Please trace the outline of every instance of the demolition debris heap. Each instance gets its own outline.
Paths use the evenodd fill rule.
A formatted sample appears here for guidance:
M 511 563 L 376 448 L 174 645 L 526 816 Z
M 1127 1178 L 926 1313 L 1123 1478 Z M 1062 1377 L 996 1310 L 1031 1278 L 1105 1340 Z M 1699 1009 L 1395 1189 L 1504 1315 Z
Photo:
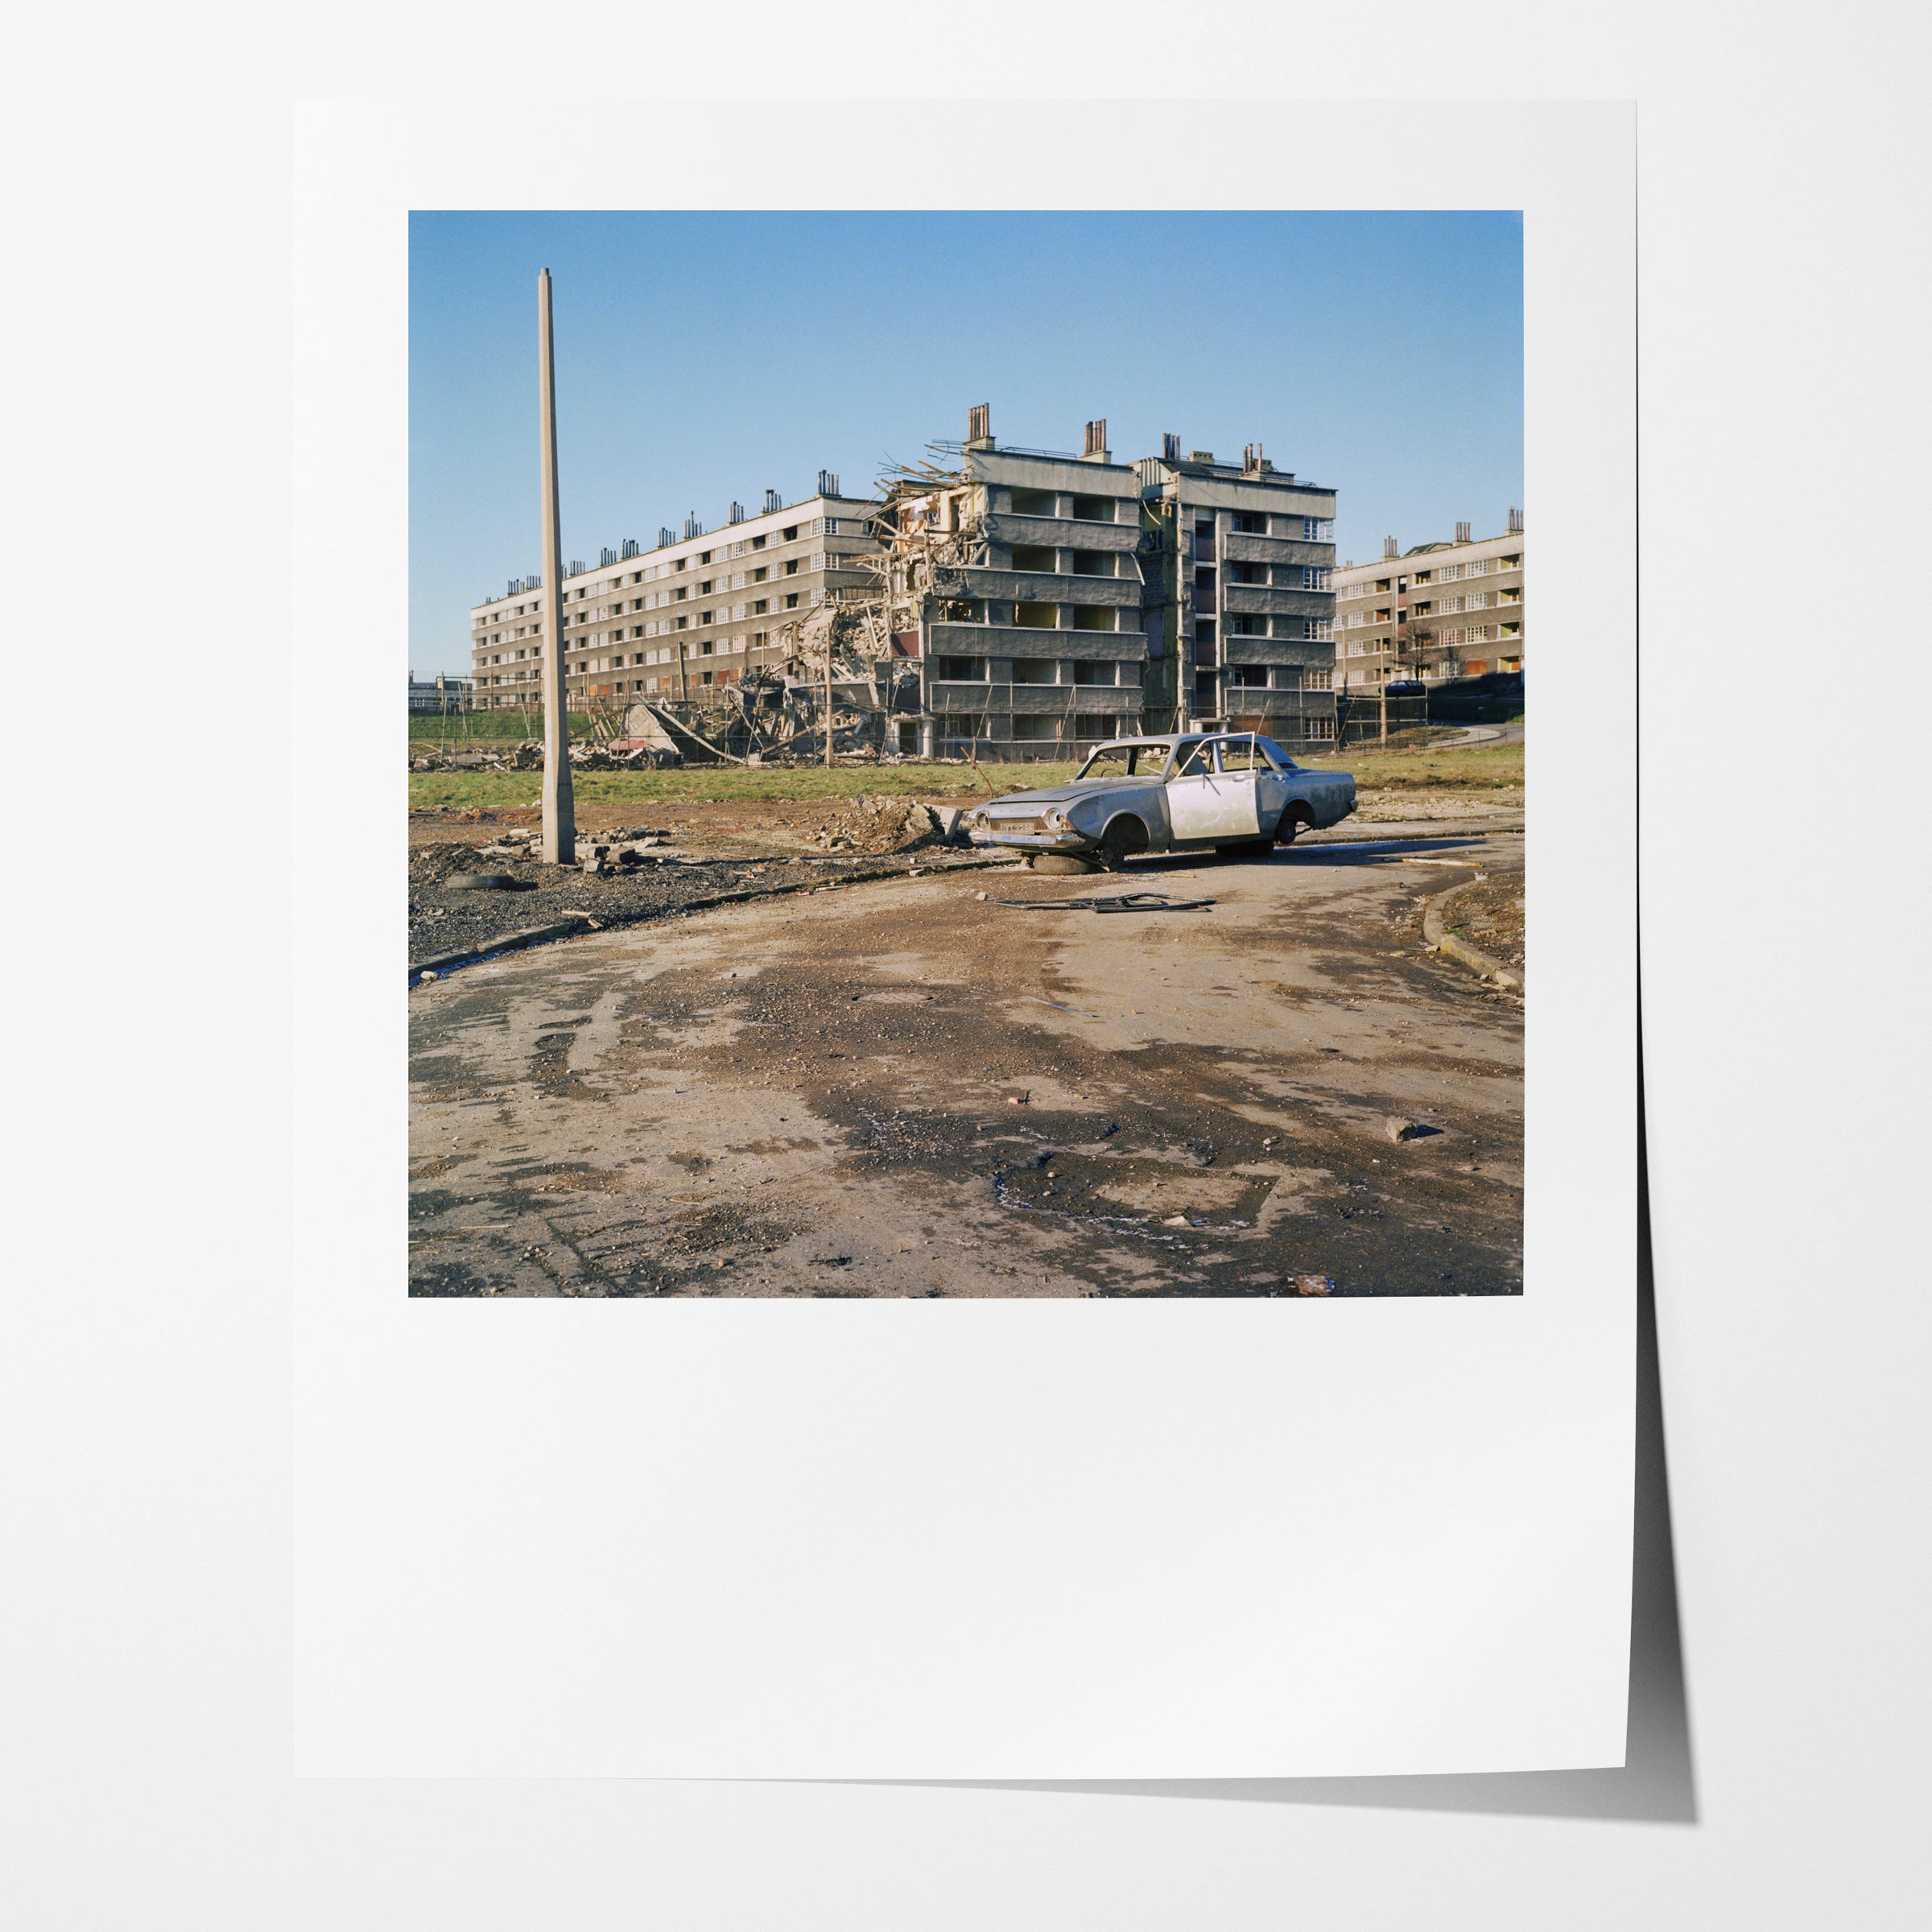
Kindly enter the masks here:
M 999 445 L 984 405 L 972 411 L 963 443 L 933 442 L 923 460 L 888 465 L 871 497 L 847 497 L 826 471 L 814 496 L 786 506 L 772 490 L 756 514 L 733 503 L 724 529 L 708 534 L 693 514 L 647 552 L 634 540 L 566 570 L 561 597 L 569 703 L 602 719 L 599 737 L 657 758 L 803 756 L 824 748 L 908 755 L 1064 760 L 1113 737 L 1201 725 L 1263 731 L 1291 749 L 1331 745 L 1335 736 L 1332 490 L 1277 470 L 1254 444 L 1233 464 L 1166 436 L 1162 456 L 1116 464 L 1100 419 L 1088 423 L 1083 454 Z M 539 580 L 527 577 L 472 609 L 474 702 L 481 708 L 531 709 L 543 644 Z

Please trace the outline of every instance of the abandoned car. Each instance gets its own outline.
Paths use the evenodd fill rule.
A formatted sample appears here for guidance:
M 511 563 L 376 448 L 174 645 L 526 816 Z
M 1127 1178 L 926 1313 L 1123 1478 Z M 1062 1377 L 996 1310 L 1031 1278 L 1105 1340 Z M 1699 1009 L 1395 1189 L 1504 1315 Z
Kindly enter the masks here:
M 1094 861 L 1117 870 L 1130 854 L 1209 848 L 1228 853 L 1260 853 L 1292 841 L 1301 829 L 1333 826 L 1355 810 L 1356 786 L 1351 774 L 1303 769 L 1268 737 L 1245 733 L 1179 734 L 1113 741 L 1097 745 L 1073 780 L 1065 785 L 1009 794 L 969 812 L 964 824 L 972 843 Z

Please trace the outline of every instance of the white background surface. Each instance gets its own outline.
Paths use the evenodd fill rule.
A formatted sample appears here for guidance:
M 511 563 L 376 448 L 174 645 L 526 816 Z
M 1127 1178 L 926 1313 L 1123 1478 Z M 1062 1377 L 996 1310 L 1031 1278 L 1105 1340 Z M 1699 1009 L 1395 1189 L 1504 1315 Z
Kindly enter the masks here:
M 1528 1027 L 1524 1279 L 1521 1299 L 1104 1302 L 439 1302 L 408 1300 L 401 1182 L 407 1164 L 396 835 L 402 724 L 367 697 L 406 658 L 406 221 L 411 208 L 637 206 L 705 143 L 716 108 L 661 104 L 641 129 L 586 116 L 549 153 L 501 144 L 467 106 L 314 109 L 298 130 L 295 621 L 297 662 L 337 662 L 301 704 L 295 854 L 319 890 L 296 906 L 296 1764 L 303 1773 L 1119 1778 L 1528 1769 L 1621 1762 L 1626 1703 L 1635 1260 L 1634 824 L 1600 802 L 1629 791 L 1634 695 L 1634 230 L 1628 106 L 1527 107 L 1482 131 L 1447 108 L 1410 109 L 1366 157 L 1348 155 L 1351 109 L 1276 108 L 1297 143 L 1252 154 L 1228 188 L 1253 205 L 1521 208 L 1525 211 L 1526 472 L 1538 500 L 1538 605 L 1565 647 L 1540 681 L 1528 842 L 1539 972 Z M 1045 184 L 1088 180 L 1092 133 L 1076 106 L 974 103 L 972 204 L 1035 204 Z M 763 152 L 916 145 L 927 109 L 848 104 L 762 110 L 762 147 L 714 157 L 703 192 L 725 208 L 771 192 Z M 1154 184 L 1124 174 L 1099 191 L 1137 205 Z M 557 291 L 560 354 L 571 353 L 568 284 Z M 345 632 L 345 599 L 373 615 Z
M 286 800 L 221 760 L 102 761 L 79 802 L 56 736 L 14 747 L 61 778 L 59 816 L 40 826 L 30 762 L 10 873 L 16 1143 L 0 1408 L 8 1568 L 0 1906 L 31 1926 L 1917 1926 L 1926 1919 L 1924 1253 L 1905 1212 L 1924 1192 L 1918 727 L 1909 702 L 1847 707 L 1831 681 L 1846 610 L 1908 613 L 1924 560 L 1924 35 L 1915 11 L 1675 6 L 1592 14 L 1480 6 L 1298 17 L 1285 10 L 1199 10 L 1215 31 L 1117 5 L 1090 37 L 1042 13 L 980 9 L 955 48 L 936 15 L 879 12 L 840 41 L 689 22 L 639 60 L 638 85 L 807 89 L 869 45 L 883 52 L 846 86 L 931 90 L 1023 43 L 1057 89 L 1405 88 L 1451 96 L 1633 96 L 1641 102 L 1646 1028 L 1662 1384 L 1695 1773 L 1695 1823 L 1605 1820 L 1608 1773 L 1433 1781 L 1423 1801 L 1515 1811 L 1418 1810 L 1406 1780 L 1349 1807 L 1295 1801 L 1296 1786 L 1245 1801 L 860 1786 L 290 1778 L 288 981 L 275 933 L 303 884 L 285 865 Z M 14 574 L 14 702 L 70 702 L 77 682 L 138 692 L 153 738 L 184 745 L 287 691 L 287 96 L 410 85 L 531 97 L 543 65 L 524 19 L 385 10 L 270 29 L 257 13 L 91 15 L 61 43 L 15 42 L 22 77 L 5 131 L 14 292 L 4 522 Z M 559 15 L 551 39 L 577 95 L 615 34 Z M 1791 809 L 1792 776 L 1824 758 L 1830 803 Z M 1278 38 L 1232 60 L 1228 35 L 1269 26 Z M 201 669 L 195 707 L 158 669 Z

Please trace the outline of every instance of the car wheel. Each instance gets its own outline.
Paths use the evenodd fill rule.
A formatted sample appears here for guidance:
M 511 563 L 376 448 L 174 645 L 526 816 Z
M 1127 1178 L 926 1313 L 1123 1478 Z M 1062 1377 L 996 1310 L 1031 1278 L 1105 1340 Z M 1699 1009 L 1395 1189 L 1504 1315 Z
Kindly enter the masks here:
M 1126 854 L 1144 849 L 1149 836 L 1137 825 L 1125 825 L 1117 823 L 1106 828 L 1095 855 L 1107 871 L 1126 871 Z M 1134 835 L 1137 830 L 1141 834 L 1137 840 Z
M 1309 820 L 1298 815 L 1285 813 L 1278 825 L 1274 843 L 1284 847 L 1292 845 L 1299 832 L 1308 828 Z

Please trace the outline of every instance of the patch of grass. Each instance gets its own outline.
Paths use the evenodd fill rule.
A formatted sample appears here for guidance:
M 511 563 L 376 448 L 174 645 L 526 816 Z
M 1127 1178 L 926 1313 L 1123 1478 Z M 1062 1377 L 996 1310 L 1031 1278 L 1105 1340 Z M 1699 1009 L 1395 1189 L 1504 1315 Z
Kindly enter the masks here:
M 875 767 L 698 768 L 658 772 L 582 772 L 573 774 L 573 796 L 585 803 L 646 803 L 671 801 L 778 802 L 875 796 L 951 799 L 976 792 L 988 796 L 970 766 L 906 764 Z M 409 774 L 409 803 L 411 808 L 446 807 L 514 809 L 541 799 L 541 772 Z M 1000 793 L 1065 782 L 1078 767 L 1070 762 L 984 766 L 994 789 Z
M 1389 752 L 1352 748 L 1338 755 L 1299 760 L 1313 768 L 1350 771 L 1360 790 L 1411 789 L 1455 791 L 1521 787 L 1524 782 L 1525 746 L 1520 743 L 1440 749 L 1432 746 L 1410 752 Z

